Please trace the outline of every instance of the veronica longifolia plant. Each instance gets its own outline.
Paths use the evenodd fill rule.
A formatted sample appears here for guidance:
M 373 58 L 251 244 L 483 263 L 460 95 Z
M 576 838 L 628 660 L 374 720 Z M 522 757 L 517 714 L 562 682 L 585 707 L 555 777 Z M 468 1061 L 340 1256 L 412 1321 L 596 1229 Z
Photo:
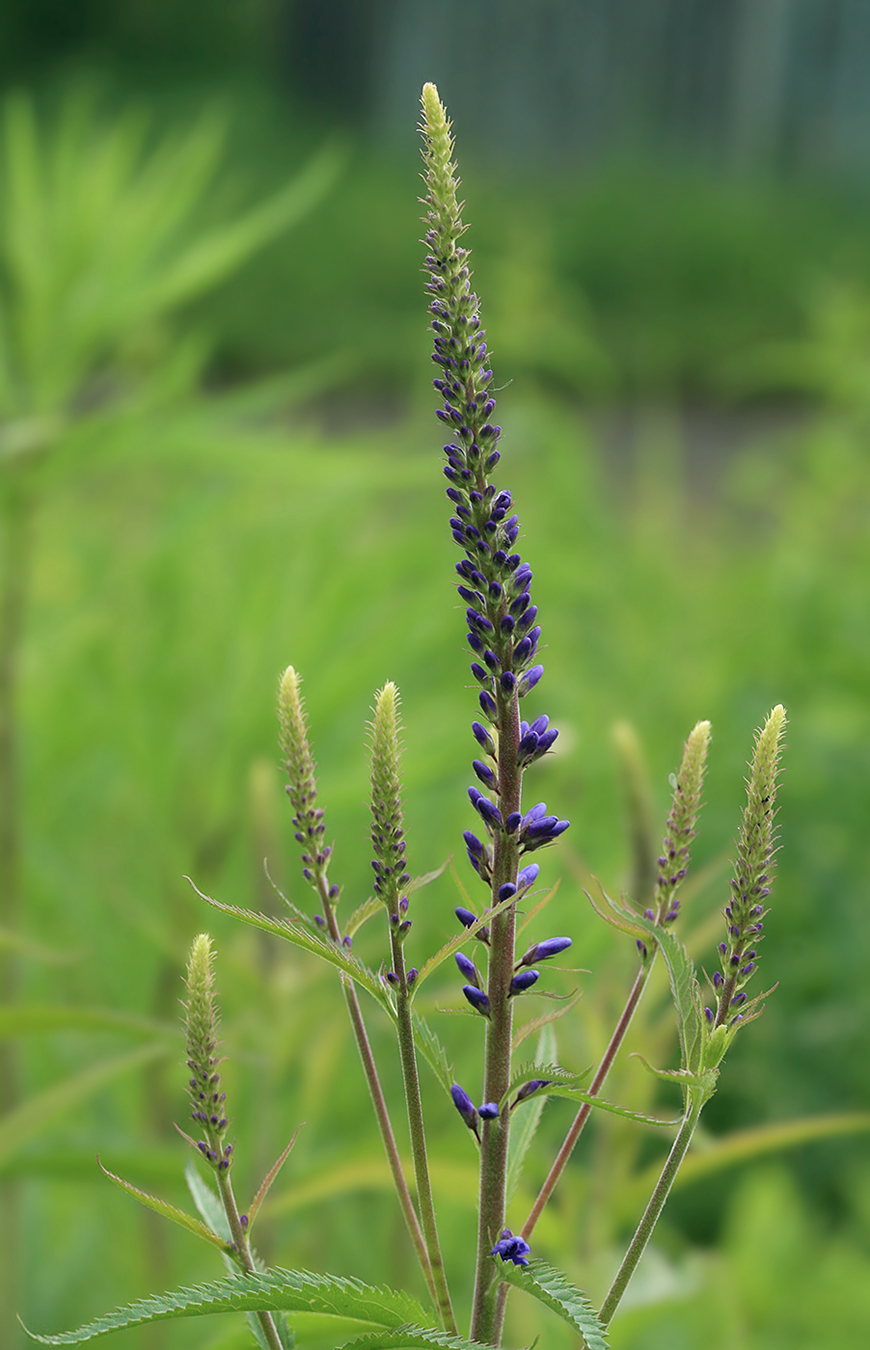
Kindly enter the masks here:
M 750 996 L 775 858 L 775 799 L 785 712 L 776 706 L 756 737 L 720 956 L 706 1004 L 691 961 L 675 934 L 702 795 L 711 726 L 699 721 L 686 740 L 657 862 L 652 848 L 638 863 L 643 894 L 601 901 L 600 914 L 637 945 L 638 970 L 601 1062 L 592 1075 L 574 1075 L 551 1063 L 512 1064 L 512 1022 L 515 1002 L 546 977 L 547 963 L 571 947 L 570 935 L 540 936 L 527 945 L 517 943 L 517 910 L 539 878 L 539 851 L 557 842 L 569 824 L 543 802 L 524 804 L 523 779 L 529 767 L 552 749 L 558 734 L 545 714 L 524 715 L 524 701 L 541 682 L 538 612 L 532 598 L 532 569 L 515 548 L 520 529 L 510 491 L 492 481 L 499 459 L 493 380 L 460 217 L 450 124 L 433 85 L 423 89 L 427 280 L 440 421 L 448 433 L 444 449 L 451 532 L 461 554 L 456 566 L 480 708 L 471 726 L 475 783 L 467 789 L 476 824 L 463 835 L 468 862 L 478 885 L 479 913 L 460 905 L 454 938 L 417 970 L 405 961 L 414 889 L 428 879 L 412 880 L 403 826 L 398 690 L 389 682 L 376 695 L 371 728 L 371 861 L 374 893 L 343 923 L 339 917 L 340 887 L 331 880 L 332 848 L 327 842 L 298 673 L 291 666 L 282 676 L 279 695 L 282 754 L 304 878 L 315 894 L 314 916 L 289 904 L 289 917 L 278 919 L 209 902 L 328 961 L 337 970 L 401 1209 L 430 1294 L 429 1310 L 396 1291 L 331 1277 L 259 1267 L 249 1243 L 250 1225 L 286 1151 L 242 1216 L 233 1195 L 226 1112 L 219 1080 L 209 938 L 195 939 L 188 978 L 188 1059 L 192 1117 L 199 1137 L 188 1140 L 210 1171 L 216 1190 L 196 1175 L 191 1179 L 201 1221 L 115 1180 L 143 1201 L 218 1246 L 234 1272 L 222 1281 L 131 1306 L 65 1337 L 40 1337 L 46 1343 L 71 1344 L 112 1328 L 162 1318 L 241 1308 L 254 1315 L 251 1331 L 264 1347 L 286 1346 L 294 1311 L 319 1312 L 369 1327 L 360 1347 L 500 1344 L 508 1289 L 515 1284 L 561 1315 L 592 1350 L 607 1346 L 606 1330 L 656 1224 L 733 1037 L 762 1011 L 762 995 Z M 651 1071 L 682 1089 L 683 1111 L 669 1154 L 612 1286 L 598 1311 L 558 1270 L 533 1255 L 532 1232 L 594 1107 L 657 1125 L 600 1096 L 659 954 L 667 965 L 682 1050 L 680 1068 Z M 418 1074 L 418 1057 L 425 1058 L 480 1148 L 478 1219 L 469 1341 L 459 1334 L 440 1250 Z M 452 1078 L 444 1051 L 412 1005 L 421 983 L 451 955 L 460 971 L 463 996 L 485 1029 L 480 1101 Z M 531 1211 L 517 1233 L 506 1226 L 510 1135 L 517 1110 L 532 1122 L 546 1093 L 576 1101 L 578 1110 Z M 395 1027 L 404 1083 L 416 1197 L 406 1179 L 359 1000 L 362 989 Z M 379 911 L 384 915 L 388 947 L 379 972 L 366 967 L 352 951 L 353 933 Z

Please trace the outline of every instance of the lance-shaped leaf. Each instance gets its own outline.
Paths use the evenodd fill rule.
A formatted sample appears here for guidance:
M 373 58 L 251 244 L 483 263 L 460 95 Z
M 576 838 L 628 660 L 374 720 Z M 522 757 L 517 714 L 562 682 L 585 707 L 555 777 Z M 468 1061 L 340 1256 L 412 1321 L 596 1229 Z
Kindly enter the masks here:
M 223 1254 L 231 1255 L 232 1247 L 203 1222 L 171 1204 L 145 1192 L 108 1170 L 100 1161 L 98 1156 L 97 1161 L 104 1174 L 122 1190 L 148 1208 L 186 1229 L 219 1249 Z
M 331 964 L 363 988 L 395 1019 L 395 1010 L 392 1002 L 378 976 L 355 957 L 348 949 L 325 938 L 313 930 L 283 918 L 270 916 L 223 903 L 203 893 L 191 882 L 198 895 L 214 908 L 235 917 L 252 926 L 281 938 Z
M 338 1350 L 425 1350 L 431 1346 L 440 1347 L 444 1350 L 480 1350 L 479 1343 L 452 1336 L 446 1333 L 413 1326 L 409 1326 L 396 1331 L 369 1333 L 344 1343 Z
M 517 926 L 517 936 L 525 929 L 557 893 L 560 885 L 560 879 L 558 879 L 550 890 L 545 894 L 522 919 Z
M 420 986 L 428 976 L 481 930 L 489 925 L 493 918 L 517 902 L 514 894 L 490 908 L 470 926 L 466 927 L 425 962 L 418 974 L 411 989 L 411 997 L 416 996 Z
M 379 897 L 372 896 L 362 903 L 352 914 L 345 927 L 346 936 L 353 937 L 361 929 L 366 922 L 376 914 L 383 913 L 384 906 Z
M 598 906 L 589 891 L 584 889 L 584 893 L 595 911 L 603 920 L 616 929 L 637 939 L 646 937 L 646 929 L 634 911 L 612 899 L 596 879 L 596 883 L 603 898 L 610 911 L 609 913 Z
M 704 1049 L 708 1034 L 700 989 L 693 964 L 683 944 L 669 931 L 643 918 L 638 918 L 636 922 L 649 943 L 657 943 L 666 963 L 677 1019 L 682 1059 L 681 1067 L 692 1075 L 700 1073 L 704 1063 Z
M 500 1279 L 526 1292 L 553 1311 L 582 1337 L 586 1350 L 607 1350 L 608 1345 L 606 1332 L 588 1298 L 559 1271 L 543 1261 L 533 1260 L 526 1266 L 519 1266 L 494 1258 Z
M 563 1006 L 533 1019 L 519 1026 L 512 1037 L 511 1050 L 515 1051 L 522 1042 L 536 1031 L 543 1029 L 572 1010 L 582 996 L 579 991 Z M 538 1058 L 542 1058 L 539 1051 Z
M 445 1049 L 432 1029 L 416 1011 L 412 1009 L 412 1022 L 415 1047 L 429 1065 L 442 1087 L 449 1094 L 454 1081 L 453 1067 L 448 1059 Z
M 47 1345 L 76 1345 L 126 1327 L 222 1312 L 277 1311 L 315 1313 L 357 1323 L 367 1323 L 374 1331 L 384 1328 L 397 1329 L 414 1323 L 425 1330 L 428 1320 L 426 1313 L 411 1296 L 385 1287 L 368 1286 L 354 1279 L 314 1275 L 309 1273 L 274 1269 L 265 1273 L 232 1275 L 218 1281 L 141 1300 L 112 1312 L 74 1331 L 50 1335 L 28 1332 L 32 1339 Z
M 512 1120 L 509 1137 L 509 1153 L 506 1186 L 506 1202 L 510 1202 L 518 1187 L 525 1158 L 536 1132 L 547 1101 L 547 1094 L 534 1094 L 516 1120 Z M 551 1026 L 546 1025 L 541 1030 L 537 1045 L 537 1061 L 542 1062 L 554 1061 L 557 1051 L 556 1036 Z
M 288 1144 L 264 1178 L 248 1210 L 248 1225 L 249 1231 L 263 1201 L 291 1151 L 298 1136 L 300 1125 Z
M 679 1120 L 665 1120 L 643 1114 L 610 1102 L 579 1087 L 578 1082 L 587 1080 L 592 1071 L 588 1070 L 581 1075 L 571 1075 L 558 1066 L 533 1064 L 525 1066 L 513 1076 L 509 1090 L 505 1097 L 505 1102 L 526 1083 L 539 1082 L 538 1086 L 516 1105 L 522 1105 L 527 1101 L 533 1101 L 541 1093 L 591 1105 L 608 1113 L 639 1123 L 657 1127 L 674 1127 L 680 1124 Z

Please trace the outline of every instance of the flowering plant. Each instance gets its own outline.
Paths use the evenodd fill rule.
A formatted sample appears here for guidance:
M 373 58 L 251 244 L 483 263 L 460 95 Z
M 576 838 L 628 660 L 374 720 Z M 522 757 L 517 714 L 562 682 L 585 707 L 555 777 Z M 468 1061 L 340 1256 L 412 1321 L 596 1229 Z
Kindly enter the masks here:
M 480 713 L 470 725 L 475 746 L 469 801 L 479 823 L 463 835 L 468 861 L 479 886 L 479 912 L 461 904 L 454 936 L 418 969 L 405 962 L 413 893 L 430 878 L 411 878 L 404 837 L 398 689 L 388 681 L 376 696 L 371 732 L 371 832 L 373 893 L 347 920 L 339 916 L 340 887 L 330 879 L 333 847 L 327 841 L 299 676 L 291 666 L 282 677 L 279 690 L 280 742 L 304 878 L 316 895 L 313 917 L 288 901 L 288 917 L 274 918 L 209 899 L 209 903 L 318 957 L 337 970 L 399 1203 L 432 1303 L 428 1309 L 406 1294 L 337 1277 L 263 1267 L 249 1241 L 256 1215 L 293 1142 L 279 1158 L 245 1212 L 240 1212 L 232 1189 L 233 1145 L 226 1141 L 229 1113 L 220 1084 L 211 941 L 204 933 L 193 944 L 187 975 L 187 1059 L 194 1137 L 184 1135 L 211 1173 L 211 1184 L 191 1173 L 197 1219 L 109 1174 L 127 1192 L 219 1249 L 230 1272 L 223 1280 L 130 1305 L 74 1332 L 35 1338 L 47 1344 L 76 1344 L 125 1325 L 221 1311 L 245 1311 L 258 1344 L 271 1350 L 293 1345 L 293 1313 L 314 1311 L 368 1328 L 340 1343 L 361 1350 L 391 1347 L 500 1345 L 509 1288 L 517 1287 L 559 1314 L 592 1350 L 607 1346 L 607 1329 L 656 1224 L 734 1036 L 763 1011 L 763 994 L 750 996 L 775 862 L 775 799 L 785 710 L 776 706 L 755 739 L 723 938 L 706 1002 L 692 963 L 675 933 L 700 808 L 710 725 L 699 721 L 686 740 L 650 894 L 601 899 L 600 915 L 636 944 L 639 967 L 598 1069 L 576 1075 L 543 1055 L 517 1067 L 513 1021 L 516 1003 L 545 976 L 546 964 L 572 946 L 569 935 L 519 942 L 518 915 L 538 882 L 540 867 L 528 856 L 554 844 L 570 825 L 543 802 L 523 804 L 524 775 L 554 747 L 558 734 L 545 714 L 524 717 L 522 704 L 541 682 L 539 611 L 531 599 L 532 569 L 516 550 L 520 529 L 510 492 L 492 481 L 500 456 L 487 345 L 464 245 L 450 124 L 433 84 L 423 90 L 427 282 L 440 420 L 451 436 L 444 447 L 451 531 L 462 556 L 456 565 Z M 608 1294 L 598 1309 L 557 1268 L 535 1256 L 529 1239 L 594 1108 L 650 1124 L 676 1127 L 670 1151 Z M 473 1303 L 468 1338 L 461 1337 L 441 1254 L 418 1070 L 425 1058 L 479 1146 L 479 1196 Z M 602 1089 L 660 953 L 667 968 L 679 1031 L 681 1066 L 651 1072 L 682 1090 L 683 1110 L 678 1122 L 653 1120 L 604 1099 Z M 422 984 L 452 957 L 462 977 L 462 995 L 485 1029 L 481 1089 L 473 1094 L 454 1080 L 438 1038 L 414 1007 Z M 509 1172 L 523 1161 L 547 1094 L 575 1101 L 578 1111 L 532 1208 L 516 1234 L 506 1225 Z M 413 1187 L 406 1175 L 364 1019 L 359 992 L 370 996 L 396 1029 L 413 1163 Z M 389 958 L 378 972 L 353 953 L 353 935 L 378 913 L 384 915 Z M 546 1032 L 558 1012 L 534 1020 Z

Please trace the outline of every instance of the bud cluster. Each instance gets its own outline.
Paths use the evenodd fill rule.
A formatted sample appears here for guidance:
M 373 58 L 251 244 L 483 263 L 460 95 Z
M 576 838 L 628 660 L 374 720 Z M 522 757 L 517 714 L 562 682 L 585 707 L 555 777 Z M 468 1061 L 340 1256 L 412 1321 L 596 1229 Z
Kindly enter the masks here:
M 189 1081 L 189 1092 L 192 1104 L 191 1117 L 205 1135 L 205 1139 L 196 1142 L 196 1146 L 216 1171 L 227 1171 L 230 1165 L 233 1145 L 223 1143 L 228 1124 L 225 1112 L 225 1093 L 221 1091 L 217 1042 L 218 1017 L 214 1002 L 213 955 L 209 935 L 201 934 L 194 940 L 187 967 L 186 1037 L 187 1065 L 192 1075 Z

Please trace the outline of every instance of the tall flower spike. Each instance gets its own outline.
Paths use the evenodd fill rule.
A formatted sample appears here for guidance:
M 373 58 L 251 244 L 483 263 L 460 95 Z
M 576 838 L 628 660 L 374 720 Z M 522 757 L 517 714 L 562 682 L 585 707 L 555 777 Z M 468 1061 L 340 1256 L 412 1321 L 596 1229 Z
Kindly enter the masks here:
M 279 708 L 280 746 L 288 779 L 286 790 L 294 810 L 293 822 L 296 840 L 302 848 L 303 875 L 324 899 L 324 903 L 335 904 L 338 898 L 337 888 L 330 889 L 326 883 L 326 869 L 331 847 L 324 844 L 323 810 L 317 806 L 317 792 L 314 762 L 308 742 L 306 713 L 300 687 L 301 678 L 290 665 L 283 673 L 279 686 Z
M 200 933 L 192 945 L 187 968 L 186 1037 L 187 1065 L 190 1071 L 189 1092 L 192 1106 L 191 1117 L 206 1137 L 195 1145 L 215 1170 L 229 1169 L 232 1146 L 223 1143 L 228 1122 L 225 1111 L 225 1094 L 221 1091 L 217 1045 L 218 1017 L 214 1001 L 213 955 L 210 936 Z
M 658 923 L 673 922 L 679 913 L 678 889 L 687 873 L 690 858 L 690 847 L 695 835 L 711 732 L 710 721 L 700 721 L 695 725 L 686 742 L 678 775 L 672 779 L 673 797 L 662 845 L 662 853 L 658 860 L 659 873 L 656 885 L 654 905 L 655 916 Z
M 395 684 L 388 681 L 377 694 L 371 731 L 371 809 L 372 817 L 371 838 L 375 857 L 372 864 L 375 875 L 374 890 L 392 913 L 399 915 L 403 890 L 411 879 L 406 870 L 402 805 L 400 792 L 399 695 Z
M 722 958 L 722 972 L 714 982 L 720 993 L 715 1022 L 718 1027 L 727 1022 L 733 1009 L 745 1004 L 744 986 L 757 967 L 757 949 L 763 936 L 763 920 L 774 874 L 776 849 L 775 808 L 781 746 L 787 718 L 783 706 L 777 704 L 757 734 L 748 783 L 747 800 L 738 837 L 730 904 L 726 908 L 727 940 L 718 947 Z

